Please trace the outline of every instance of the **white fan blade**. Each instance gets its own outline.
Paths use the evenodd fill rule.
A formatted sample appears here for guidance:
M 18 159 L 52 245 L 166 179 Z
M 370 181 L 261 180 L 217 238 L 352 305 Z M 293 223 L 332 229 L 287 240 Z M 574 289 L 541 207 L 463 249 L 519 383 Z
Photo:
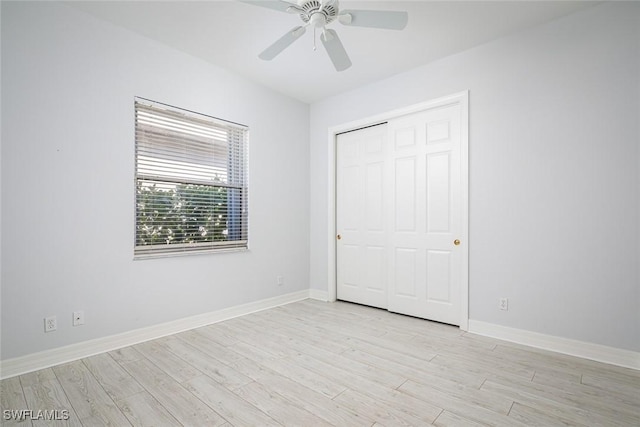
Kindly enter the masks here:
M 408 13 L 404 11 L 388 11 L 366 10 L 345 10 L 340 12 L 338 19 L 344 25 L 365 27 L 386 29 L 401 30 L 405 28 L 408 22 Z
M 328 29 L 323 32 L 320 38 L 327 52 L 337 71 L 342 71 L 347 69 L 352 65 L 351 61 L 342 44 L 337 34 L 334 30 Z
M 266 60 L 271 60 L 273 59 L 296 40 L 302 36 L 306 31 L 306 27 L 298 26 L 289 31 L 269 47 L 259 54 L 259 58 Z
M 268 0 L 238 0 L 238 1 L 249 4 L 263 7 L 284 12 L 292 12 L 291 7 L 295 8 L 299 10 L 298 6 L 296 2 L 290 2 L 283 0 L 276 0 L 272 1 Z M 295 10 L 292 11 L 295 12 Z

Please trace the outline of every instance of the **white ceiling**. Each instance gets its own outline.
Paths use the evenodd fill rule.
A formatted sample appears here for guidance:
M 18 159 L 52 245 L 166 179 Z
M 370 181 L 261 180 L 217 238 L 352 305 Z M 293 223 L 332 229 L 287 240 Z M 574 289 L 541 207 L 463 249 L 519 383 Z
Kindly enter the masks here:
M 524 29 L 544 23 L 597 3 L 589 1 L 340 1 L 340 9 L 406 10 L 409 14 L 409 23 L 404 31 L 349 27 L 333 21 L 329 26 L 337 31 L 353 63 L 351 69 L 337 73 L 319 41 L 317 51 L 313 52 L 313 31 L 308 32 L 272 61 L 262 61 L 256 56 L 278 38 L 301 22 L 298 16 L 235 1 L 182 1 L 83 1 L 66 4 L 232 71 L 289 96 L 310 103 L 399 73 Z

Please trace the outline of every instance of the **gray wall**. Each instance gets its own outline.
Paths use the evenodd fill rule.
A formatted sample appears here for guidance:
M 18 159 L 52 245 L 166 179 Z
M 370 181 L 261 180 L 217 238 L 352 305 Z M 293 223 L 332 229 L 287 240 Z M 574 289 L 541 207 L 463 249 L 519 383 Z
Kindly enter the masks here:
M 557 21 L 490 43 L 363 88 L 311 104 L 311 249 L 310 282 L 312 289 L 328 290 L 327 250 L 329 231 L 327 218 L 328 174 L 327 128 L 468 89 L 470 97 L 470 319 L 636 351 L 640 350 L 639 205 L 640 190 L 639 167 L 640 3 L 613 3 L 594 7 Z M 498 310 L 498 298 L 509 297 L 509 311 Z
M 26 2 L 2 2 L 2 318 L 2 360 L 296 291 L 308 289 L 309 189 L 308 161 L 309 106 L 277 94 L 209 64 L 59 4 Z M 248 125 L 250 129 L 250 248 L 248 252 L 133 261 L 134 203 L 134 96 L 140 96 Z M 43 334 L 43 317 L 57 314 L 58 332 Z M 72 310 L 84 309 L 87 325 L 71 328 Z M 278 288 L 275 276 L 283 274 L 285 285 Z M 287 126 L 282 126 L 281 117 L 287 117 Z

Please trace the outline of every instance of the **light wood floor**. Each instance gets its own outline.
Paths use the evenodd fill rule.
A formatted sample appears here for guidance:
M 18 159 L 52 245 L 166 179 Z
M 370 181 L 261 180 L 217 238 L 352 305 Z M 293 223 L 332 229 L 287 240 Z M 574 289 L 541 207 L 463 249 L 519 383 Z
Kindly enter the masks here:
M 347 303 L 328 303 L 306 300 L 130 347 L 2 381 L 2 409 L 61 410 L 69 410 L 70 418 L 65 424 L 76 426 L 114 425 L 273 426 L 340 426 L 447 425 L 462 426 L 495 425 L 509 426 L 530 425 L 640 426 L 640 372 L 539 350 L 464 333 L 457 328 Z M 8 425 L 31 425 L 31 420 L 4 422 Z M 33 425 L 53 425 L 42 420 L 34 420 Z

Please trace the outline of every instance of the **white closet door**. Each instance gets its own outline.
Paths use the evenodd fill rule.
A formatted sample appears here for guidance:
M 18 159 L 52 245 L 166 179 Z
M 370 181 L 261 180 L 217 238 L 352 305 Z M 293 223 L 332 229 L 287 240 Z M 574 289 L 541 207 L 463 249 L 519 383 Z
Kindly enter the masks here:
M 462 234 L 461 155 L 461 141 L 460 104 L 410 115 L 393 120 L 388 123 L 389 138 L 387 159 L 390 163 L 391 196 L 387 218 L 387 228 L 389 236 L 388 253 L 388 310 L 396 312 L 452 324 L 459 325 L 461 317 L 460 288 L 463 251 L 459 245 Z
M 336 224 L 338 232 L 336 249 L 337 273 L 337 299 L 349 301 L 386 309 L 387 301 L 387 279 L 388 251 L 386 239 L 386 211 L 388 194 L 384 187 L 390 183 L 385 169 L 387 165 L 387 126 L 383 124 L 339 135 L 337 141 L 336 186 Z
M 467 167 L 462 164 L 461 104 L 455 104 L 401 117 L 380 125 L 338 135 L 336 173 L 336 235 L 337 299 L 388 309 L 392 311 L 460 326 L 462 319 L 461 287 L 463 267 L 466 262 L 466 237 L 463 225 L 463 177 Z

